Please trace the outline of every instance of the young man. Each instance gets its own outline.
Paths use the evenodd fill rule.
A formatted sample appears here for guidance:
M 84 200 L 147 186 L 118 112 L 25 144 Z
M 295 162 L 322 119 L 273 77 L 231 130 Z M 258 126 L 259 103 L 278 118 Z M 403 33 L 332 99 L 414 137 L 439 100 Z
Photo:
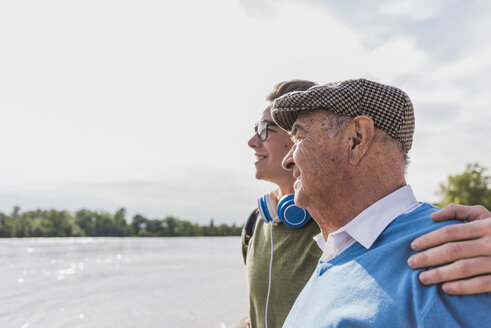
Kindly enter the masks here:
M 251 327 L 281 327 L 295 300 L 315 268 L 322 252 L 312 239 L 321 231 L 312 219 L 302 228 L 291 228 L 281 223 L 264 222 L 260 216 L 256 222 L 252 238 L 247 242 L 247 231 L 243 231 L 243 251 L 248 273 L 250 317 Z M 418 254 L 414 266 L 432 266 L 449 262 L 454 263 L 429 271 L 428 284 L 464 278 L 491 271 L 487 259 L 478 257 L 482 252 L 483 230 L 481 221 L 455 226 L 456 230 L 450 235 L 440 230 L 419 238 L 418 250 L 422 250 L 430 246 L 439 246 L 424 253 Z M 247 143 L 254 150 L 256 157 L 256 178 L 274 183 L 278 188 L 270 194 L 276 202 L 284 195 L 293 193 L 293 184 L 295 180 L 292 174 L 281 167 L 281 162 L 293 145 L 289 135 L 274 123 L 268 106 L 263 112 L 261 119 L 256 127 L 256 133 Z M 309 81 L 295 80 L 277 84 L 266 100 L 272 101 L 285 94 L 294 91 L 303 91 L 317 84 Z M 465 280 L 450 283 L 449 291 L 462 294 L 484 292 L 486 285 L 479 282 Z M 481 208 L 459 207 L 458 213 L 444 210 L 438 219 L 453 217 L 464 219 L 484 209 Z M 465 248 L 473 252 L 455 252 L 450 260 L 447 255 L 449 247 L 460 245 L 459 240 L 475 239 L 472 245 Z M 455 261 L 462 258 L 471 258 L 471 272 L 465 274 L 459 266 L 465 260 Z M 255 218 L 256 210 L 251 217 Z M 444 270 L 450 266 L 452 270 Z M 484 262 L 479 265 L 476 261 Z
M 310 212 L 322 231 L 316 238 L 323 253 L 312 276 L 298 297 L 285 322 L 283 327 L 350 327 L 354 326 L 395 327 L 479 327 L 487 324 L 491 298 L 489 293 L 464 297 L 454 297 L 442 292 L 440 286 L 424 287 L 418 280 L 418 271 L 412 270 L 405 264 L 412 252 L 409 245 L 415 237 L 455 222 L 435 223 L 430 220 L 430 214 L 438 211 L 435 207 L 417 201 L 404 177 L 408 151 L 411 147 L 414 128 L 414 115 L 410 98 L 399 89 L 363 79 L 357 79 L 317 86 L 306 91 L 286 95 L 274 101 L 270 108 L 275 122 L 293 135 L 294 145 L 283 161 L 283 167 L 292 171 L 294 178 L 295 202 Z
M 245 240 L 247 233 L 243 231 L 243 249 L 244 259 L 246 263 L 249 289 L 249 310 L 251 327 L 281 327 L 296 298 L 304 286 L 315 267 L 321 252 L 313 241 L 313 237 L 319 233 L 319 229 L 314 221 L 310 220 L 303 228 L 291 228 L 282 223 L 274 222 L 265 223 L 259 216 L 256 221 L 252 237 L 246 246 Z M 281 162 L 292 145 L 291 137 L 273 122 L 269 106 L 263 112 L 260 120 L 256 126 L 256 134 L 249 140 L 248 145 L 254 150 L 256 158 L 256 178 L 274 183 L 278 188 L 269 194 L 275 204 L 283 195 L 293 194 L 293 185 L 294 179 L 291 173 L 281 168 Z M 295 80 L 278 84 L 267 99 L 271 101 L 284 94 L 293 91 L 306 90 L 316 84 L 310 81 Z M 252 213 L 254 217 L 257 210 Z

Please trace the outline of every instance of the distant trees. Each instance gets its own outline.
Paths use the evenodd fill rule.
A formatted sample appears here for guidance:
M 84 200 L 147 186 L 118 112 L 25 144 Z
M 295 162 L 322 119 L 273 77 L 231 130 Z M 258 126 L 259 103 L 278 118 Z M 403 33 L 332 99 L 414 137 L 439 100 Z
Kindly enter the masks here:
M 58 237 L 79 236 L 83 234 L 79 227 L 75 225 L 69 213 L 65 211 L 47 210 L 38 210 L 21 213 L 19 207 L 15 207 L 10 217 L 0 212 L 0 237 L 37 237 L 41 236 L 50 237 Z
M 209 226 L 202 226 L 170 216 L 163 219 L 148 219 L 138 214 L 133 217 L 132 221 L 128 224 L 126 220 L 126 212 L 123 207 L 111 215 L 110 213 L 91 211 L 84 209 L 75 212 L 73 216 L 68 211 L 46 210 L 37 210 L 25 212 L 21 212 L 19 207 L 15 207 L 10 215 L 0 213 L 0 237 L 47 237 L 110 236 L 121 237 L 125 236 L 146 237 L 202 236 L 237 236 L 241 234 L 242 227 L 223 225 L 215 227 L 212 220 Z
M 491 190 L 490 186 L 491 180 L 491 176 L 486 175 L 487 168 L 483 167 L 476 163 L 467 164 L 466 170 L 461 174 L 448 177 L 447 182 L 441 184 L 438 194 L 442 196 L 442 200 L 436 205 L 443 207 L 451 203 L 466 205 L 482 205 L 491 210 Z
M 206 236 L 240 236 L 242 228 L 235 225 L 230 226 L 223 224 L 216 226 L 212 218 L 209 225 L 200 226 L 198 224 L 168 216 L 162 219 L 149 219 L 139 214 L 133 216 L 131 222 L 127 224 L 125 208 L 121 208 L 113 214 L 82 209 L 72 214 L 66 211 L 50 210 L 38 210 L 23 212 L 17 205 L 9 215 L 0 212 L 0 237 L 48 237 L 107 236 L 124 237 L 122 236 L 142 237 Z M 438 194 L 442 196 L 441 201 L 435 205 L 443 207 L 451 203 L 466 205 L 475 205 L 479 204 L 491 209 L 491 176 L 486 174 L 488 169 L 476 163 L 466 165 L 466 170 L 461 174 L 449 176 L 446 182 L 441 184 Z

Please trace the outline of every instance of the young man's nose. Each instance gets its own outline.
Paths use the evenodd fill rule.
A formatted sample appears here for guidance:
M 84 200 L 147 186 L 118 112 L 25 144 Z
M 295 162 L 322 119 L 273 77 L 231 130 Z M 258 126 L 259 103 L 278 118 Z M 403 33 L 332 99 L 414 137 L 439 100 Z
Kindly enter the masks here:
M 256 134 L 255 134 L 249 139 L 248 144 L 248 146 L 252 148 L 256 148 L 260 146 L 260 142 L 261 142 L 258 138 Z

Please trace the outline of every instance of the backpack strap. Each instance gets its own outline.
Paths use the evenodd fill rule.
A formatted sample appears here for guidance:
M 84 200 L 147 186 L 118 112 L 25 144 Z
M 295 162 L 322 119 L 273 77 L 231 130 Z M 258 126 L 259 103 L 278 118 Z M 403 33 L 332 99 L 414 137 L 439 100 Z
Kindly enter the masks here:
M 245 235 L 244 245 L 247 247 L 249 243 L 249 241 L 252 237 L 254 232 L 254 229 L 259 212 L 259 211 L 256 207 L 251 213 L 248 218 L 244 227 Z

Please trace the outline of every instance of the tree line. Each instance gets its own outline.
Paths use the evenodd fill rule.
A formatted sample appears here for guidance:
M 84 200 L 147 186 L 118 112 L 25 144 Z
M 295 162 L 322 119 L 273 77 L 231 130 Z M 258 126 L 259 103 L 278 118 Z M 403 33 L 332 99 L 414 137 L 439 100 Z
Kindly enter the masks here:
M 39 210 L 21 212 L 19 207 L 15 207 L 9 216 L 0 212 L 0 237 L 104 237 L 108 236 L 115 237 L 166 237 L 189 236 L 240 236 L 242 228 L 235 225 L 229 226 L 225 224 L 215 226 L 212 219 L 209 225 L 202 226 L 185 220 L 180 220 L 172 216 L 168 216 L 162 219 L 150 219 L 138 214 L 133 217 L 131 222 L 127 224 L 125 209 L 121 208 L 113 214 L 83 209 L 72 214 L 68 211 L 50 210 Z
M 487 175 L 488 168 L 476 163 L 467 164 L 465 171 L 462 174 L 452 175 L 448 177 L 446 182 L 441 184 L 437 194 L 441 196 L 441 201 L 435 204 L 440 207 L 443 207 L 451 203 L 466 205 L 482 205 L 491 211 L 491 190 L 490 186 L 491 182 L 491 176 Z
M 132 217 L 131 223 L 127 223 L 125 209 L 121 208 L 113 214 L 82 209 L 72 214 L 67 211 L 49 210 L 37 210 L 25 212 L 21 212 L 19 207 L 15 207 L 11 214 L 7 215 L 0 212 L 0 237 L 75 237 L 108 236 L 121 237 L 125 236 L 140 237 L 206 236 L 240 236 L 242 228 L 234 225 L 230 226 L 223 224 L 215 226 L 213 220 L 207 225 L 203 226 L 170 216 L 160 219 L 148 219 L 138 214 Z M 450 203 L 466 205 L 475 205 L 480 204 L 491 210 L 491 176 L 486 174 L 487 168 L 476 163 L 468 164 L 463 173 L 448 177 L 447 181 L 441 184 L 438 193 L 442 200 L 434 205 L 443 207 Z

